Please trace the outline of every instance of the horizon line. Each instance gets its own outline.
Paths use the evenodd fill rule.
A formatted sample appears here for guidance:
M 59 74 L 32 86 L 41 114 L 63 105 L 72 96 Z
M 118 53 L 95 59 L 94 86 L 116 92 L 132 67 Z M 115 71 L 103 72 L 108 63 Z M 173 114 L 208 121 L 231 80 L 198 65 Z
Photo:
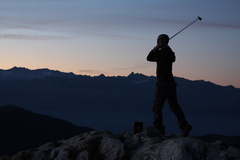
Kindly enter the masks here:
M 65 72 L 60 70 L 56 70 L 48 68 L 44 68 L 30 69 L 26 67 L 20 67 L 14 66 L 14 67 L 7 69 L 1 69 L 0 67 L 0 70 L 6 70 L 4 71 L 10 70 L 15 68 L 18 69 L 24 69 L 32 71 L 40 70 L 44 70 L 44 69 L 46 70 L 60 72 L 62 73 L 73 74 L 76 76 L 81 76 L 98 77 L 103 76 L 107 78 L 107 77 L 111 78 L 112 77 L 128 77 L 132 74 L 137 75 L 137 74 L 142 75 L 148 77 L 153 77 L 157 78 L 156 77 L 155 75 L 145 75 L 145 74 L 132 71 L 131 72 L 131 73 L 126 76 L 122 75 L 106 75 L 103 73 L 102 73 L 98 75 L 93 75 L 95 76 L 84 74 L 86 75 L 82 74 L 77 74 L 73 72 Z M 202 79 L 194 80 L 189 79 L 184 77 L 174 76 L 174 78 L 180 78 L 191 81 L 203 81 L 207 83 L 211 83 L 217 85 L 217 86 L 228 87 L 233 87 L 237 89 L 240 89 L 240 88 L 236 87 L 232 85 L 222 85 L 214 83 L 214 82 Z

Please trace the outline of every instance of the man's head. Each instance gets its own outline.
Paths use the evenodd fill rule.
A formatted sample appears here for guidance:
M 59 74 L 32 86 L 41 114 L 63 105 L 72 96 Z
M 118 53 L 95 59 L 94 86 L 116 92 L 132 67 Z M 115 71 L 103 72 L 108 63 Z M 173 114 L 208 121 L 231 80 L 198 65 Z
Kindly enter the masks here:
M 169 36 L 165 34 L 162 34 L 158 36 L 157 40 L 157 44 L 161 46 L 162 47 L 164 47 L 168 45 L 169 40 Z

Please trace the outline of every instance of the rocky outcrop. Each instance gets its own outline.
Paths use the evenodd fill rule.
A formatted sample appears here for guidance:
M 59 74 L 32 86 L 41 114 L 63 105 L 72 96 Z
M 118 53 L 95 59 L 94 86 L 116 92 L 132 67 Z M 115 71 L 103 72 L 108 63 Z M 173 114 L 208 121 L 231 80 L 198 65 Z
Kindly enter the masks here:
M 34 149 L 20 152 L 11 157 L 1 157 L 0 160 L 168 160 L 172 159 L 177 160 L 230 160 L 240 160 L 240 149 L 229 146 L 221 141 L 217 141 L 214 143 L 208 143 L 192 137 L 182 137 L 177 135 L 159 136 L 153 128 L 146 128 L 140 133 L 133 135 L 127 132 L 120 133 L 118 136 L 106 131 L 94 131 L 81 134 L 66 140 L 51 142 Z

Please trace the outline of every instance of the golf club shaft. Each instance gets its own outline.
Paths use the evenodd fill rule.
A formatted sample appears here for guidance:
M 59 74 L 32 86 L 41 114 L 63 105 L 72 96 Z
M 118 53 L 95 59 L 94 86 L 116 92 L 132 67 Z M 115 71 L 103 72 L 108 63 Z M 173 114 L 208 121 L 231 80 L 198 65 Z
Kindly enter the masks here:
M 174 35 L 168 40 L 170 40 L 171 39 L 181 32 L 194 23 L 198 20 L 200 20 L 201 22 L 202 18 L 200 17 L 199 17 L 185 27 Z

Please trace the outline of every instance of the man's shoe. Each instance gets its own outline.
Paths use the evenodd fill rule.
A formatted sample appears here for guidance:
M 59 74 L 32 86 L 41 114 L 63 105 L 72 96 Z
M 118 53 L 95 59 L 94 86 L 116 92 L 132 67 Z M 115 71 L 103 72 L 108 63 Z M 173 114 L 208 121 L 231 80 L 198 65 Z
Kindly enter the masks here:
M 165 129 L 166 128 L 162 129 L 155 128 L 156 133 L 159 135 L 165 135 Z
M 165 130 L 159 130 L 160 135 L 165 135 Z
M 191 124 L 190 126 L 189 124 L 186 128 L 182 129 L 182 135 L 183 137 L 187 137 L 189 134 L 192 128 Z

